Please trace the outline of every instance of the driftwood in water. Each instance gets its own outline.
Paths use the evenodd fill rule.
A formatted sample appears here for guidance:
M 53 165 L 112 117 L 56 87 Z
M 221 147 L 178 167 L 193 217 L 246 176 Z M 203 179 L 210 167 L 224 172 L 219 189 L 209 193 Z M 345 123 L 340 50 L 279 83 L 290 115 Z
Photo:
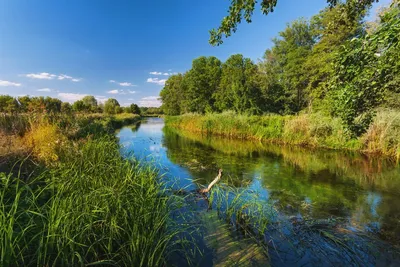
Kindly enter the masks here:
M 219 172 L 216 178 L 210 183 L 208 187 L 203 189 L 199 190 L 199 192 L 205 194 L 203 193 L 208 193 L 215 184 L 221 179 L 222 175 L 222 169 L 219 169 Z

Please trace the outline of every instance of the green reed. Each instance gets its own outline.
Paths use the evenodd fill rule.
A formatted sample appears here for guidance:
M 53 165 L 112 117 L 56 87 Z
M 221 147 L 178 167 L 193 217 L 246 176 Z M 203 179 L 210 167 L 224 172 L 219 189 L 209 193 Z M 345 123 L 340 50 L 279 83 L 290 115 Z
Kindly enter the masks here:
M 28 179 L 0 173 L 0 266 L 22 265 L 27 266 L 68 266 L 102 264 L 124 266 L 163 266 L 173 248 L 173 243 L 177 242 L 175 236 L 185 230 L 170 223 L 170 209 L 168 205 L 169 197 L 163 193 L 162 185 L 159 180 L 157 171 L 153 168 L 122 159 L 119 153 L 119 147 L 113 138 L 102 138 L 95 140 L 90 140 L 80 146 L 78 150 L 66 149 L 61 157 L 58 165 L 41 172 L 33 178 Z

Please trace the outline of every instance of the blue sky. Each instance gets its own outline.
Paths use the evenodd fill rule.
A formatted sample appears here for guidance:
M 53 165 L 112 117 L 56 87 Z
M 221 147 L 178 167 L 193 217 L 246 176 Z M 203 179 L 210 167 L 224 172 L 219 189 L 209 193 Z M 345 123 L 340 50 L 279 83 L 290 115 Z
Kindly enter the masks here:
M 300 17 L 310 17 L 326 6 L 326 0 L 279 0 L 275 13 L 263 17 L 260 10 L 256 10 L 253 23 L 240 25 L 238 31 L 218 48 L 208 44 L 209 30 L 218 26 L 220 21 L 227 13 L 230 0 L 205 0 L 199 1 L 177 0 L 36 0 L 0 0 L 0 94 L 42 96 L 57 97 L 64 101 L 72 102 L 86 95 L 93 95 L 101 101 L 111 97 L 116 98 L 122 106 L 134 103 L 144 106 L 159 106 L 157 98 L 165 80 L 170 75 L 176 72 L 184 72 L 190 68 L 193 59 L 200 56 L 216 56 L 224 61 L 232 54 L 240 53 L 256 62 L 271 45 L 271 39 L 276 36 L 288 22 Z M 390 0 L 385 0 L 380 3 L 386 3 Z

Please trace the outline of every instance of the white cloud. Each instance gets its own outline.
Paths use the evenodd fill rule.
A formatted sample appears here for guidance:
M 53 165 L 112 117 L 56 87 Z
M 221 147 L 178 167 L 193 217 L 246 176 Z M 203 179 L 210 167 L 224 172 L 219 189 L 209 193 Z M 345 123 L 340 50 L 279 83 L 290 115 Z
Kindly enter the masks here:
M 62 74 L 58 76 L 58 80 L 70 79 L 74 79 L 72 77 L 64 74 Z
M 165 85 L 166 79 L 152 78 L 148 78 L 147 81 L 149 83 L 154 83 L 160 85 Z
M 7 86 L 9 87 L 14 86 L 18 87 L 22 85 L 20 83 L 10 82 L 11 81 L 0 80 L 0 86 Z
M 61 100 L 69 102 L 74 102 L 81 99 L 86 96 L 87 96 L 87 94 L 71 93 L 59 93 L 58 96 Z
M 64 79 L 70 80 L 74 82 L 78 82 L 82 80 L 81 78 L 75 78 L 65 74 L 55 75 L 57 74 L 51 74 L 46 72 L 41 72 L 43 73 L 33 73 L 22 75 L 32 79 L 40 79 L 51 80 L 55 79 L 62 80 L 66 80 Z
M 168 70 L 169 72 L 158 72 L 156 71 L 148 73 L 152 75 L 163 76 L 167 76 L 179 74 L 176 72 L 171 72 L 169 71 L 173 71 L 170 69 Z
M 49 88 L 40 88 L 42 89 L 38 89 L 37 91 L 42 92 L 49 92 L 53 91 Z
M 106 92 L 109 94 L 117 94 L 124 95 L 129 93 L 130 94 L 135 94 L 136 92 L 137 91 L 128 90 L 124 90 L 114 89 Z
M 33 73 L 24 75 L 26 76 L 26 77 L 34 79 L 45 79 L 49 80 L 53 79 L 58 76 L 57 75 L 44 72 L 43 73 L 39 73 L 35 74 Z
M 139 102 L 139 106 L 146 107 L 160 107 L 161 105 L 161 101 L 158 96 L 150 96 L 142 98 Z
M 109 80 L 110 83 L 114 83 L 124 87 L 132 87 L 137 86 L 129 82 L 118 82 L 114 80 Z
M 121 86 L 127 87 L 130 86 L 135 86 L 131 83 L 127 82 L 123 82 L 118 84 Z
M 162 72 L 158 72 L 154 71 L 155 72 L 151 72 L 148 74 L 155 75 L 162 75 Z

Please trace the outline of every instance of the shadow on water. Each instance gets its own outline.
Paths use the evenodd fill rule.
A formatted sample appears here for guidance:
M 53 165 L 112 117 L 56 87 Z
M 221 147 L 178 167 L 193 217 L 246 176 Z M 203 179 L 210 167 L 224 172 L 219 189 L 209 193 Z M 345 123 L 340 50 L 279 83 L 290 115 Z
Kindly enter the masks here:
M 277 231 L 268 231 L 269 238 L 275 242 L 268 242 L 271 265 L 286 265 L 319 264 L 333 265 L 341 263 L 366 265 L 398 263 L 398 254 L 394 259 L 384 254 L 400 243 L 400 167 L 389 160 L 368 157 L 355 153 L 320 150 L 309 150 L 298 147 L 280 146 L 255 142 L 247 142 L 207 137 L 181 132 L 165 127 L 162 119 L 149 118 L 137 128 L 123 128 L 118 134 L 125 156 L 133 152 L 136 157 L 150 161 L 157 165 L 166 178 L 174 179 L 173 186 L 190 190 L 197 189 L 197 184 L 206 185 L 214 179 L 219 167 L 224 170 L 223 183 L 235 188 L 255 191 L 260 201 L 265 201 L 271 204 L 278 210 L 280 217 L 291 223 Z M 340 236 L 352 240 L 352 247 L 347 249 L 353 252 L 357 248 L 356 256 L 340 256 L 344 251 L 336 251 Z M 334 233 L 323 226 L 326 220 L 335 221 Z M 368 243 L 375 239 L 385 251 L 378 248 L 370 249 Z M 218 226 L 210 226 L 220 232 L 227 236 L 225 227 L 222 231 Z M 315 247 L 320 248 L 317 255 Z M 212 265 L 208 261 L 204 266 Z M 211 217 L 216 214 L 207 214 Z M 328 257 L 330 261 L 324 262 Z

